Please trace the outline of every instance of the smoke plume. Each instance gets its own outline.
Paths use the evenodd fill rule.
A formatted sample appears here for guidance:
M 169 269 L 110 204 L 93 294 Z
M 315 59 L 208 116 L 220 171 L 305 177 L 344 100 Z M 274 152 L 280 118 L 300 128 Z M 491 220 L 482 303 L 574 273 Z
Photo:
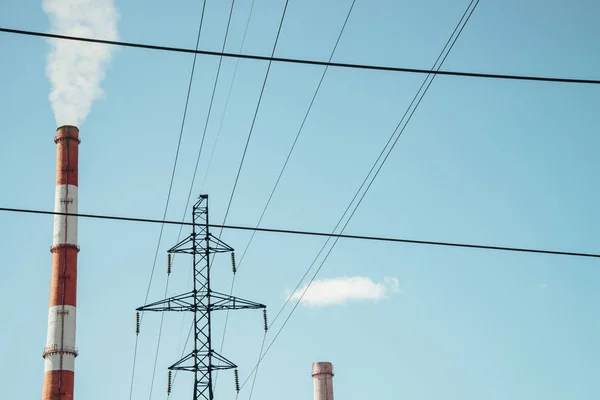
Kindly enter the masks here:
M 51 48 L 47 61 L 46 72 L 52 87 L 49 97 L 58 126 L 67 124 L 78 126 L 87 116 L 94 101 L 103 95 L 100 84 L 104 77 L 105 69 L 111 57 L 114 46 L 57 39 L 49 39 Z M 58 34 L 112 40 L 117 40 L 117 30 L 116 23 L 118 17 L 113 0 L 42 0 L 43 9 L 50 19 L 52 32 Z

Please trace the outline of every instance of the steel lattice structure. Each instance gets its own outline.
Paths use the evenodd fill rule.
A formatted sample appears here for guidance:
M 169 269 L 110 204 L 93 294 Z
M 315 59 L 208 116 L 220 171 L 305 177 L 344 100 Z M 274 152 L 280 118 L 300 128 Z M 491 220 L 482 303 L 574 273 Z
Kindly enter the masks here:
M 213 400 L 212 371 L 238 368 L 235 364 L 213 350 L 211 340 L 211 312 L 221 310 L 258 309 L 266 309 L 265 305 L 210 290 L 210 255 L 215 253 L 234 252 L 232 248 L 214 236 L 209 232 L 208 201 L 208 195 L 201 195 L 197 203 L 193 206 L 192 215 L 193 219 L 192 232 L 189 236 L 170 249 L 167 253 L 181 253 L 191 255 L 193 259 L 193 290 L 189 292 L 139 307 L 136 311 L 154 311 L 158 312 L 171 311 L 186 311 L 194 313 L 194 346 L 192 351 L 174 364 L 170 366 L 168 370 L 194 371 L 194 400 L 202 399 Z

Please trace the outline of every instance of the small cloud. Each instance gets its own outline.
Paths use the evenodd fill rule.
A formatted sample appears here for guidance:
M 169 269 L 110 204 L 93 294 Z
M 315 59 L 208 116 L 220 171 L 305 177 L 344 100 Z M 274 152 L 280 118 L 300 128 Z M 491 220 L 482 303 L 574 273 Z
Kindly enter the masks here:
M 392 277 L 386 277 L 382 283 L 374 283 L 370 278 L 357 276 L 355 277 L 346 277 L 318 280 L 313 282 L 309 287 L 305 286 L 294 293 L 289 297 L 293 300 L 300 300 L 304 306 L 315 307 L 319 307 L 343 304 L 353 300 L 364 300 L 377 301 L 387 298 L 387 294 L 401 292 L 398 280 Z
M 539 285 L 538 283 L 538 287 L 542 290 L 546 290 L 545 289 L 549 288 L 549 285 L 545 283 L 540 283 Z

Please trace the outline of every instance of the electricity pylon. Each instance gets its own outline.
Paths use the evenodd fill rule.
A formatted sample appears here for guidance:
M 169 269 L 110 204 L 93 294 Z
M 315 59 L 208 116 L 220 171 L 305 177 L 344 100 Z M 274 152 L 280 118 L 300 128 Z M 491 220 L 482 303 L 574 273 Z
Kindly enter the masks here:
M 158 312 L 171 311 L 183 311 L 194 312 L 194 337 L 193 350 L 174 364 L 168 369 L 194 372 L 194 400 L 204 399 L 213 400 L 214 396 L 212 382 L 212 371 L 238 368 L 235 364 L 213 350 L 211 340 L 211 312 L 221 310 L 258 309 L 266 309 L 265 305 L 218 292 L 212 290 L 210 284 L 210 255 L 215 253 L 234 252 L 232 248 L 213 235 L 209 233 L 208 202 L 208 195 L 201 195 L 197 203 L 193 206 L 192 215 L 193 222 L 191 234 L 168 251 L 169 254 L 180 253 L 191 255 L 193 259 L 193 287 L 192 291 L 139 307 L 136 311 L 154 311 Z M 239 388 L 236 381 L 236 388 L 239 392 Z M 235 263 L 233 267 L 235 273 Z

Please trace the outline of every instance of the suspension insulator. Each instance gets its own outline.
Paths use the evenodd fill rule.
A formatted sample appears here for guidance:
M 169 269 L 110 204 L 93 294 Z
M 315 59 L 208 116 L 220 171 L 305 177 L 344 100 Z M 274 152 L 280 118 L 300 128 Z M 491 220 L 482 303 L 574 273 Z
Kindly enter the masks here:
M 235 387 L 237 393 L 238 391 L 238 394 L 240 390 L 239 379 L 239 375 L 237 367 L 234 371 L 235 383 Z
M 235 254 L 233 251 L 231 254 L 232 266 L 232 270 L 234 274 L 237 272 L 235 256 Z
M 168 372 L 168 380 L 167 389 L 167 393 L 170 394 L 172 390 L 172 372 L 170 369 Z
M 140 332 L 140 313 L 138 312 L 136 312 L 136 334 L 137 336 Z
M 264 327 L 264 331 L 267 332 L 268 328 L 267 316 L 267 312 L 266 307 L 264 310 L 263 308 L 263 313 Z
M 171 275 L 172 261 L 172 257 L 170 253 L 169 252 L 167 259 L 167 274 Z

